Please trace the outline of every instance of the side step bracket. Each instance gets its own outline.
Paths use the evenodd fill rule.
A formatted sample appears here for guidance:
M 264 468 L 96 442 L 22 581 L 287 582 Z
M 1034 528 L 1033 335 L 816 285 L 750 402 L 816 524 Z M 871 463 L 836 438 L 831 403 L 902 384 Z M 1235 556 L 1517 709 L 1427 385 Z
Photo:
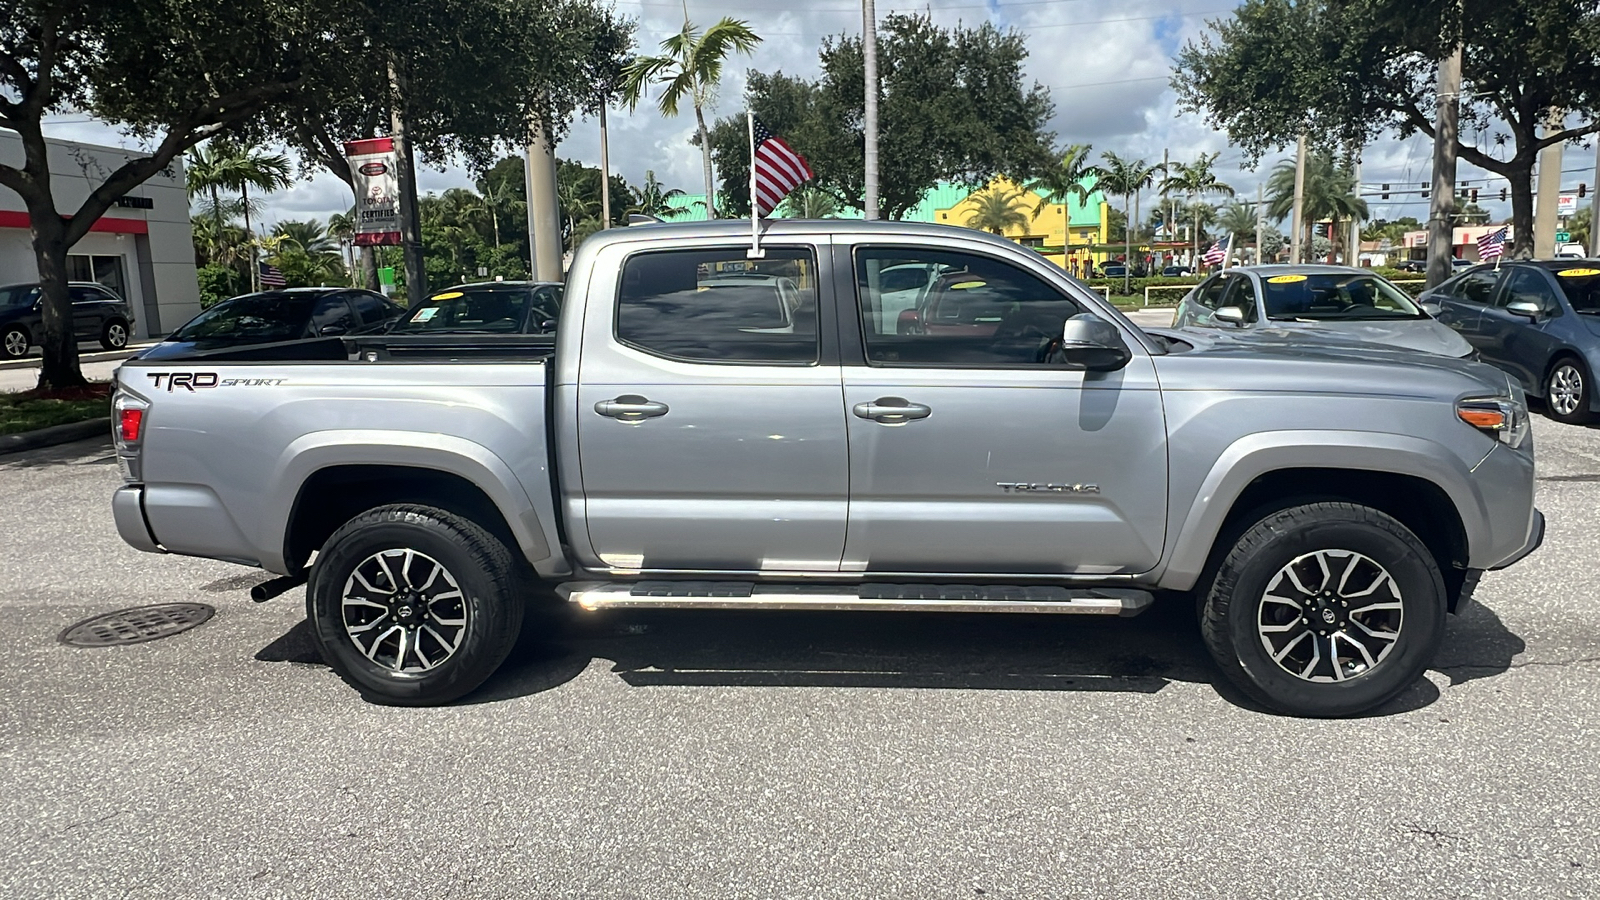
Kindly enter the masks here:
M 872 583 L 856 585 L 785 585 L 742 582 L 677 581 L 643 581 L 639 582 L 577 582 L 560 585 L 558 592 L 575 605 L 589 610 L 624 608 L 766 609 L 836 611 L 919 611 L 1041 613 L 1131 616 L 1142 613 L 1154 600 L 1147 590 L 1104 587 L 1085 588 L 1052 586 Z

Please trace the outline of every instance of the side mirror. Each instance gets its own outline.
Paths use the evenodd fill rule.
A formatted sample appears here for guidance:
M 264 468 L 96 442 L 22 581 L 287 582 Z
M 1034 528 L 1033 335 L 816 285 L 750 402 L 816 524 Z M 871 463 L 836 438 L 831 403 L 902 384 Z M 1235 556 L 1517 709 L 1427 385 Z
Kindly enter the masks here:
M 922 333 L 922 324 L 920 316 L 916 309 L 907 309 L 899 312 L 896 323 L 896 332 L 901 335 Z
M 1115 326 L 1091 314 L 1082 313 L 1064 321 L 1060 355 L 1068 363 L 1090 371 L 1112 371 L 1122 368 L 1132 359 L 1132 355 Z
M 321 328 L 318 333 L 321 336 L 340 336 L 346 334 L 347 330 L 344 326 L 338 325 L 329 325 Z
M 540 333 L 553 333 L 557 327 L 557 320 L 553 319 L 544 319 L 539 323 Z
M 1245 314 L 1243 310 L 1237 307 L 1227 306 L 1218 309 L 1214 312 L 1212 317 L 1215 322 L 1231 324 L 1236 327 L 1242 327 L 1245 323 Z
M 1428 315 L 1435 318 L 1442 314 L 1442 303 L 1430 300 L 1420 303 L 1421 310 Z
M 1538 302 L 1523 300 L 1511 301 L 1505 309 L 1512 314 L 1525 317 L 1536 322 L 1543 314 L 1543 306 Z

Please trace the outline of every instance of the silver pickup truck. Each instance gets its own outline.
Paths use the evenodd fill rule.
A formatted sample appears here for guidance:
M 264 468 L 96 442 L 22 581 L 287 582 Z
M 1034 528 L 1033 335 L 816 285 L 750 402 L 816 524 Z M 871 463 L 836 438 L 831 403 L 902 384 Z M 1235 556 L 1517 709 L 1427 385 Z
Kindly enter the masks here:
M 1521 391 L 1500 372 L 1476 363 L 1379 348 L 1282 346 L 1239 337 L 1146 332 L 1038 255 L 974 230 L 840 221 L 772 223 L 753 259 L 748 222 L 630 227 L 588 238 L 575 257 L 554 345 L 407 355 L 366 349 L 360 338 L 331 353 L 220 353 L 122 366 L 114 396 L 117 450 L 126 482 L 112 500 L 122 538 L 142 550 L 218 558 L 278 573 L 280 587 L 307 579 L 308 618 L 329 665 L 373 700 L 416 705 L 450 702 L 479 686 L 505 658 L 543 581 L 578 611 L 642 607 L 1137 614 L 1161 594 L 1197 604 L 1204 640 L 1222 672 L 1265 706 L 1296 715 L 1345 716 L 1385 702 L 1418 679 L 1440 645 L 1447 613 L 1467 603 L 1482 571 L 1512 564 L 1540 543 L 1529 420 Z

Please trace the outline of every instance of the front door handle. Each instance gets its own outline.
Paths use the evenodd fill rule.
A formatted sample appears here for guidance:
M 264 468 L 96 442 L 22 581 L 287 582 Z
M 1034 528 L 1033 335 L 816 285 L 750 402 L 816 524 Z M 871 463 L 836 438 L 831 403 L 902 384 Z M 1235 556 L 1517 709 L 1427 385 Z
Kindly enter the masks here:
M 669 407 L 664 403 L 652 401 L 640 395 L 624 395 L 611 400 L 603 400 L 596 403 L 594 409 L 597 414 L 627 422 L 636 422 L 648 418 L 663 416 L 669 412 Z
M 852 409 L 855 416 L 888 425 L 903 424 L 911 420 L 925 418 L 931 414 L 931 408 L 927 405 L 912 403 L 900 397 L 883 397 L 874 401 L 855 404 Z

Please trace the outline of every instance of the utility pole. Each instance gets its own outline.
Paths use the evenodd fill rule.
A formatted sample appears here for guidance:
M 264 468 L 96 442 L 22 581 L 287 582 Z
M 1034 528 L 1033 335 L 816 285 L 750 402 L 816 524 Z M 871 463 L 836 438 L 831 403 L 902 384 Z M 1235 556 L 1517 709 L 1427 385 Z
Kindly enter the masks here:
M 1302 263 L 1302 253 L 1303 208 L 1306 154 L 1306 137 L 1303 133 L 1297 140 L 1295 178 L 1293 202 L 1290 264 Z
M 1360 265 L 1361 225 L 1361 220 L 1359 214 L 1353 214 L 1351 218 L 1349 241 L 1347 245 L 1346 260 L 1347 265 L 1356 266 Z M 1361 162 L 1362 148 L 1357 148 L 1353 158 L 1353 170 L 1355 195 L 1359 200 L 1361 193 Z
M 1591 257 L 1600 257 L 1600 134 L 1596 134 L 1596 143 L 1595 178 L 1594 185 L 1594 198 L 1591 202 L 1591 216 L 1589 230 L 1589 251 Z
M 525 157 L 525 170 L 528 192 L 528 217 L 532 277 L 538 281 L 563 281 L 560 225 L 558 210 L 554 153 L 542 123 L 535 121 L 532 125 Z
M 606 107 L 608 98 L 603 97 L 599 109 L 600 136 L 602 213 L 602 230 L 610 229 L 611 225 L 611 211 L 610 196 L 607 115 Z
M 879 194 L 878 190 L 879 172 L 878 111 L 878 62 L 876 38 L 875 0 L 863 0 L 863 47 L 865 92 L 864 101 L 864 219 L 875 220 L 879 218 Z
M 1533 258 L 1538 259 L 1554 258 L 1563 151 L 1560 142 L 1546 147 L 1539 152 L 1533 242 Z M 1564 120 L 1564 110 L 1551 110 L 1546 127 L 1546 134 L 1561 130 Z
M 407 303 L 413 305 L 420 302 L 428 293 L 427 278 L 421 241 L 413 152 L 406 130 L 406 85 L 392 58 L 388 64 L 388 76 L 391 90 L 390 129 L 396 155 L 397 180 L 400 192 L 399 203 L 403 264 L 405 273 Z
M 1256 217 L 1255 242 L 1256 251 L 1255 262 L 1258 266 L 1265 262 L 1263 252 L 1265 223 L 1264 208 L 1264 185 L 1259 181 L 1255 211 Z
M 1163 229 L 1166 233 L 1167 243 L 1172 243 L 1174 238 L 1173 205 L 1171 198 L 1166 192 L 1162 190 Z M 1169 149 L 1164 148 L 1162 165 L 1163 179 L 1170 177 L 1170 158 Z
M 1462 50 L 1459 43 L 1448 57 L 1440 62 L 1437 75 L 1434 150 L 1425 285 L 1431 289 L 1452 276 L 1454 209 L 1456 179 L 1459 100 L 1461 76 Z

